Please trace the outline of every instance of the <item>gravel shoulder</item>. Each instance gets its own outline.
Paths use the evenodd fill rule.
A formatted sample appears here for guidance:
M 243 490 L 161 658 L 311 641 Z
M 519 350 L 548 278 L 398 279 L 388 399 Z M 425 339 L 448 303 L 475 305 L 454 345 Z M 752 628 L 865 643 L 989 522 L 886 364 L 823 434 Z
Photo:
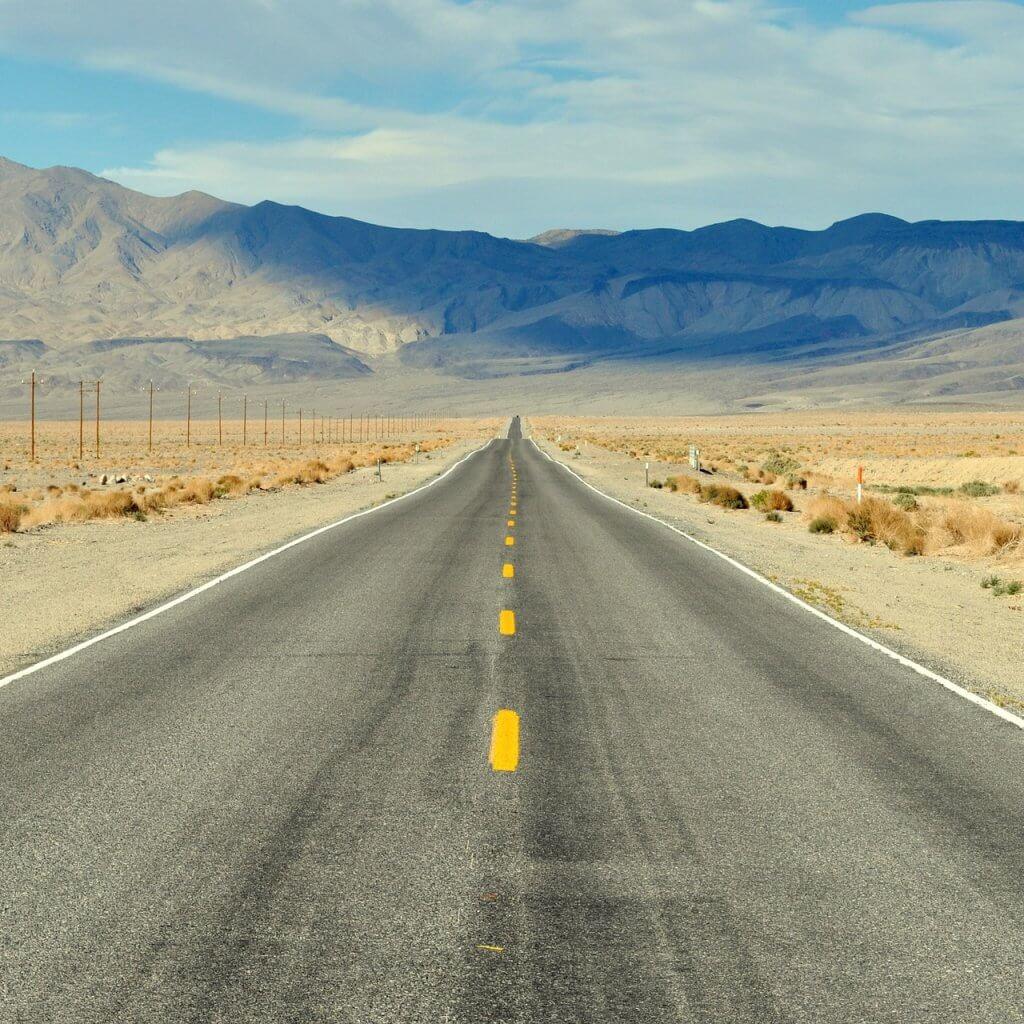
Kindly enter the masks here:
M 459 442 L 444 450 L 417 456 L 415 461 L 385 465 L 380 483 L 372 469 L 361 469 L 322 484 L 213 502 L 199 507 L 183 506 L 143 522 L 102 520 L 5 535 L 0 540 L 0 576 L 3 599 L 0 608 L 0 676 L 14 672 L 209 579 L 293 537 L 416 488 L 486 442 L 479 438 Z
M 909 657 L 1012 710 L 1024 712 L 1024 665 L 1020 644 L 1024 607 L 1020 598 L 995 598 L 979 584 L 988 567 L 984 561 L 967 562 L 937 557 L 905 558 L 879 545 L 852 544 L 837 536 L 811 536 L 803 517 L 796 513 L 784 516 L 784 523 L 771 523 L 755 512 L 722 510 L 687 495 L 644 487 L 644 462 L 592 445 L 582 444 L 578 457 L 537 435 L 534 439 L 544 452 L 565 463 L 603 492 L 659 517 L 734 558 L 830 614 Z M 651 478 L 687 471 L 683 465 L 651 461 Z

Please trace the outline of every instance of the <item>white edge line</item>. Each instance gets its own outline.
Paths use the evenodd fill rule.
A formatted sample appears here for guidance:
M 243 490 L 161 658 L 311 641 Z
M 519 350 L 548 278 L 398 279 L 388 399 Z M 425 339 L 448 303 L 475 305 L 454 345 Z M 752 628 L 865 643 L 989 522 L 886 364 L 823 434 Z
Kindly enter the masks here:
M 423 491 L 439 482 L 470 458 L 489 447 L 497 439 L 493 438 L 485 444 L 469 452 L 443 472 L 414 489 L 380 504 L 362 510 L 313 530 L 231 569 L 200 585 L 183 593 L 156 607 L 58 653 L 15 672 L 0 679 L 0 689 L 52 665 L 67 659 L 80 652 L 151 619 L 184 603 L 204 592 L 298 545 L 354 520 L 378 511 Z
M 796 605 L 847 635 L 894 660 L 903 666 L 957 694 L 1020 729 L 1024 729 L 1024 719 L 989 700 L 963 687 L 856 630 L 800 598 L 749 567 L 686 532 L 655 516 L 634 507 L 606 493 L 590 483 L 572 468 L 543 451 L 531 437 L 531 442 L 540 454 L 572 475 L 592 491 L 630 511 L 661 525 L 722 560 Z

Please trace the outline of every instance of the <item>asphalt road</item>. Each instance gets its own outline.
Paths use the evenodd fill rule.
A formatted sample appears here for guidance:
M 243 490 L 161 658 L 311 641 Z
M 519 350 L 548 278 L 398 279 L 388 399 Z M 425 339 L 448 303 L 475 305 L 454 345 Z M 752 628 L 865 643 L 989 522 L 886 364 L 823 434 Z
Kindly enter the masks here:
M 1024 734 L 837 631 L 696 546 L 593 493 L 521 438 L 514 422 L 510 440 L 494 441 L 433 487 L 287 551 L 159 616 L 0 690 L 0 1018 L 5 1022 L 728 1022 L 1008 1022 L 1024 1020 Z M 492 770 L 492 719 L 500 708 L 519 714 L 517 770 Z M 501 610 L 514 612 L 514 636 L 500 633 Z M 509 527 L 514 465 L 517 505 Z

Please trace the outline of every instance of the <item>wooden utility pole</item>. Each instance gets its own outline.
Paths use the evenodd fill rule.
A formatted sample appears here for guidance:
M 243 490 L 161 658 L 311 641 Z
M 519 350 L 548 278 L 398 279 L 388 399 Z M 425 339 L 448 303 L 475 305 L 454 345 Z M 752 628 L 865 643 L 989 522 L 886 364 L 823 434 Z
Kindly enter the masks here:
M 84 457 L 84 380 L 80 380 L 80 408 L 79 431 L 79 456 L 80 462 Z
M 148 449 L 151 454 L 153 447 L 153 413 L 154 391 L 153 381 L 149 380 L 149 410 L 148 433 Z
M 187 416 L 186 439 L 186 444 L 188 448 L 190 445 L 190 435 L 191 413 L 191 407 L 192 387 L 190 381 L 187 388 Z
M 96 379 L 96 386 L 95 411 L 95 438 L 96 456 L 99 457 L 100 453 L 100 414 L 101 392 L 101 379 Z
M 264 406 L 265 406 L 264 425 L 264 445 L 267 446 L 268 440 L 268 400 L 265 399 Z
M 218 391 L 218 445 L 222 446 L 222 392 Z
M 35 463 L 35 390 L 36 384 L 35 371 L 31 371 L 30 386 L 30 460 Z

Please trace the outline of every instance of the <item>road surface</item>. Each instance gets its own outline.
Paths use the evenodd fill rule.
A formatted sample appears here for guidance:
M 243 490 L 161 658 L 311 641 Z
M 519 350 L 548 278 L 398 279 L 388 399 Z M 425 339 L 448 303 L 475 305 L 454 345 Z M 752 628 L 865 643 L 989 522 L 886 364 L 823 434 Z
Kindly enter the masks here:
M 0 690 L 0 1019 L 12 1022 L 735 1022 L 1008 1022 L 1024 1020 L 1024 734 L 831 627 L 695 545 L 594 493 L 522 438 L 514 420 L 507 439 L 493 441 L 434 486 L 299 545 L 139 625 Z

